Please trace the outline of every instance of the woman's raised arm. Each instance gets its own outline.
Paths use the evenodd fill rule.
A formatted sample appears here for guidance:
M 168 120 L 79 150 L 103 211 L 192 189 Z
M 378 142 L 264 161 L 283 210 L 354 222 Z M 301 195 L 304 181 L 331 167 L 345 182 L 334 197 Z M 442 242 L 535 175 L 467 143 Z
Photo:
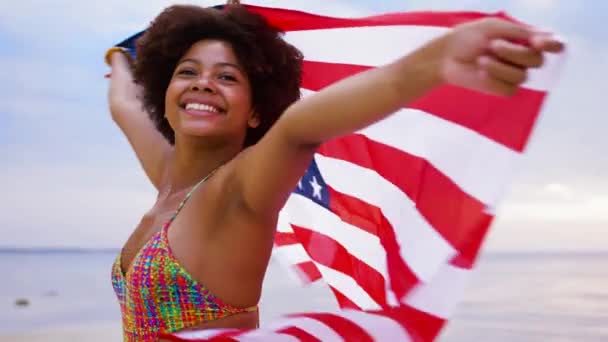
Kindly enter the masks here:
M 241 195 L 242 205 L 262 220 L 277 213 L 305 171 L 317 147 L 325 141 L 357 131 L 382 119 L 443 82 L 498 95 L 511 95 L 525 81 L 528 69 L 541 66 L 544 52 L 556 52 L 562 50 L 562 44 L 546 33 L 539 33 L 523 26 L 499 19 L 483 19 L 456 27 L 449 33 L 432 41 L 410 54 L 399 59 L 388 65 L 367 71 L 340 81 L 292 105 L 259 143 L 243 154 L 236 162 L 234 178 Z M 527 41 L 527 45 L 512 43 Z
M 172 149 L 171 145 L 155 127 L 148 115 L 144 110 L 139 96 L 139 88 L 134 82 L 128 59 L 123 53 L 113 53 L 110 57 L 112 67 L 108 97 L 110 111 L 113 119 L 124 133 L 136 154 L 145 172 L 152 183 L 157 189 L 160 187 L 165 170 L 168 157 Z

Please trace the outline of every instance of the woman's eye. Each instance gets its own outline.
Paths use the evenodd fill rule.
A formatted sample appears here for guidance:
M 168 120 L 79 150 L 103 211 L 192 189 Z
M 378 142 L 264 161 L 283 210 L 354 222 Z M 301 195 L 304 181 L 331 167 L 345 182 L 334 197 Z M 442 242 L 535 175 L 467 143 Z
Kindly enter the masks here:
M 218 77 L 222 80 L 231 81 L 235 81 L 238 79 L 234 76 L 229 74 L 222 74 Z
M 176 73 L 179 75 L 184 75 L 188 76 L 195 75 L 196 73 L 194 70 L 190 69 L 181 69 Z

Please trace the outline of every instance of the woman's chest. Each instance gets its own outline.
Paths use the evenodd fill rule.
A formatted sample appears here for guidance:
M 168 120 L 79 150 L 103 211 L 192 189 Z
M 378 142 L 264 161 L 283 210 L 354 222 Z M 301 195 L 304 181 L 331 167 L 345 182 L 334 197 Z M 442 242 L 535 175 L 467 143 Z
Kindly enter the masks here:
M 141 219 L 123 247 L 121 252 L 120 261 L 120 265 L 124 275 L 127 273 L 137 256 L 156 235 L 160 233 L 164 226 L 169 223 L 173 216 L 179 203 L 164 201 L 166 202 L 157 202 Z

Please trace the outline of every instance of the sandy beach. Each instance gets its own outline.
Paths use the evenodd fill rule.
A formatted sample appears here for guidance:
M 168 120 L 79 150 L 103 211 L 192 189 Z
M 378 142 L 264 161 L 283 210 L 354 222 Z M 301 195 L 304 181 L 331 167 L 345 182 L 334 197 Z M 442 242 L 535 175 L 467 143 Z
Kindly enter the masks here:
M 12 334 L 0 335 L 0 341 L 5 342 L 11 341 L 16 342 L 72 342 L 70 341 L 79 342 L 95 342 L 120 341 L 122 340 L 120 323 L 99 323 L 97 324 L 90 324 L 71 326 L 53 328 L 40 331 L 30 332 L 24 332 L 17 334 Z

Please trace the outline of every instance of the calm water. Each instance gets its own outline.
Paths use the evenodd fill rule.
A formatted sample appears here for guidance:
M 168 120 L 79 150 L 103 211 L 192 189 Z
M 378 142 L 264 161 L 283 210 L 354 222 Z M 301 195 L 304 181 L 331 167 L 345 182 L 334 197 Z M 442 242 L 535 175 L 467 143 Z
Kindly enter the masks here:
M 471 278 L 470 285 L 457 314 L 442 336 L 441 341 L 608 341 L 608 254 L 507 254 L 485 256 L 479 264 L 477 273 Z M 55 252 L 51 253 L 26 253 L 0 252 L 0 333 L 50 328 L 69 325 L 102 322 L 120 322 L 119 310 L 110 285 L 109 271 L 116 252 L 80 253 Z M 275 265 L 271 264 L 262 301 L 262 323 L 282 313 L 293 311 L 323 310 L 334 307 L 327 291 L 322 288 L 296 289 L 293 284 Z M 28 299 L 29 305 L 19 308 L 14 304 L 18 298 Z

